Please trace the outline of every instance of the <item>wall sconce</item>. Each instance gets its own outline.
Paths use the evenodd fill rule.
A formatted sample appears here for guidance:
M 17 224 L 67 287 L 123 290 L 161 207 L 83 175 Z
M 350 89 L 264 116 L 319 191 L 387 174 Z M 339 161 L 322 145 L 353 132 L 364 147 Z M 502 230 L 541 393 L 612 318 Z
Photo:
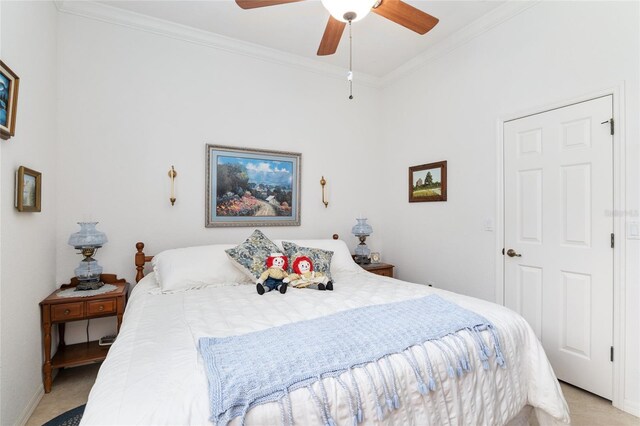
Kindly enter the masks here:
M 320 182 L 322 189 L 322 202 L 325 206 L 326 209 L 328 206 L 328 201 L 326 201 L 325 196 L 325 186 L 327 182 L 326 181 L 323 175 L 320 181 Z
M 175 170 L 173 165 L 172 164 L 170 171 L 169 169 L 168 175 L 170 178 L 171 183 L 170 192 L 170 201 L 172 206 L 174 205 L 176 200 L 175 193 L 175 186 L 174 182 L 177 175 L 177 173 Z

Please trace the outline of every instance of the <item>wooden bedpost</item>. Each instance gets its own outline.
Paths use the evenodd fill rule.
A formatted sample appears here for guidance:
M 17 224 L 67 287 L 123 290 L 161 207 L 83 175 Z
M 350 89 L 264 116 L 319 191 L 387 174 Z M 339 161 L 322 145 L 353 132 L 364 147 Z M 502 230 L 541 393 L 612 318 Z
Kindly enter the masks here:
M 136 282 L 138 282 L 145 276 L 143 271 L 146 259 L 145 260 L 145 255 L 143 251 L 144 247 L 144 243 L 138 242 L 136 245 L 137 252 L 135 255 L 135 263 L 137 272 L 136 273 Z
M 137 252 L 135 255 L 136 277 L 136 282 L 139 282 L 144 276 L 144 267 L 146 262 L 151 262 L 154 256 L 146 256 L 143 251 L 145 246 L 143 242 L 137 242 L 136 245 Z

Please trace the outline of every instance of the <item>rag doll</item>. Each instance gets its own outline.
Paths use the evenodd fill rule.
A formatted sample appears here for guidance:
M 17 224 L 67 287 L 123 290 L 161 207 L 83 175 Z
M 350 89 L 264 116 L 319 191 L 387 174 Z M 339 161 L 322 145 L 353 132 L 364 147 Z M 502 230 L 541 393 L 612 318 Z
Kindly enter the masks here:
M 267 269 L 262 273 L 257 281 L 256 287 L 258 294 L 262 295 L 266 292 L 277 290 L 282 294 L 286 292 L 288 284 L 284 280 L 288 277 L 288 273 L 286 271 L 288 267 L 287 257 L 280 253 L 272 253 L 266 260 Z
M 308 288 L 320 290 L 333 290 L 333 284 L 326 275 L 321 272 L 314 271 L 312 262 L 310 258 L 306 256 L 299 256 L 294 261 L 292 266 L 294 273 L 290 275 L 284 280 L 296 288 Z

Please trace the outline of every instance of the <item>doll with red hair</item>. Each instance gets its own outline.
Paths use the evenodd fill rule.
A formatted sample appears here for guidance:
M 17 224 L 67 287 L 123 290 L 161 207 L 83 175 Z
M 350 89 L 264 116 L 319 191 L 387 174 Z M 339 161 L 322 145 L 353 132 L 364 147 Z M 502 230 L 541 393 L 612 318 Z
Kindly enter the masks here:
M 262 273 L 257 281 L 256 287 L 258 294 L 262 295 L 266 292 L 277 290 L 282 294 L 286 292 L 288 284 L 287 285 L 288 280 L 285 282 L 288 276 L 287 270 L 288 266 L 288 262 L 287 257 L 280 253 L 272 253 L 266 260 L 267 269 Z
M 296 288 L 308 288 L 320 290 L 333 290 L 333 284 L 323 272 L 315 272 L 312 261 L 308 256 L 299 256 L 293 262 L 292 266 L 294 273 L 290 275 L 284 280 Z

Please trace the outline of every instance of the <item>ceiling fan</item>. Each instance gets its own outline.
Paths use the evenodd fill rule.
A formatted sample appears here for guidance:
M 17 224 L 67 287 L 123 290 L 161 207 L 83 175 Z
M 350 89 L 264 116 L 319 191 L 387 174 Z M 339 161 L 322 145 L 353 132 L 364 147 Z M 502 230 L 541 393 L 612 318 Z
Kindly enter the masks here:
M 322 0 L 323 5 L 331 14 L 317 52 L 318 56 L 330 55 L 335 53 L 347 23 L 355 22 L 362 19 L 371 11 L 411 30 L 420 34 L 425 34 L 435 26 L 440 20 L 400 0 Z M 235 0 L 242 9 L 250 9 L 277 5 L 298 2 L 303 0 Z

